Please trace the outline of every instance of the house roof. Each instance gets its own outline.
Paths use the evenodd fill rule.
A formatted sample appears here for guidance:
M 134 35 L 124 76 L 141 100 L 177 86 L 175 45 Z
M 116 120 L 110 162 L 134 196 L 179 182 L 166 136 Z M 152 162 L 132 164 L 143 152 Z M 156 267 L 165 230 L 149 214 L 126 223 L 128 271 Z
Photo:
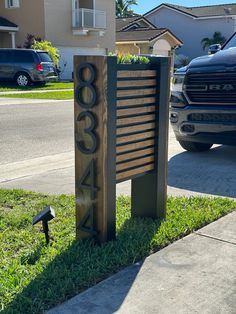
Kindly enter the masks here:
M 154 29 L 157 27 L 154 25 L 148 20 L 143 16 L 133 16 L 135 17 L 117 18 L 116 19 L 116 31 L 121 31 L 127 29 L 133 25 L 135 24 L 139 24 L 141 22 L 144 24 L 146 24 L 146 26 Z
M 165 34 L 169 35 L 175 39 L 177 44 L 180 46 L 183 44 L 182 41 L 177 38 L 172 32 L 165 28 L 154 29 L 146 28 L 143 28 L 134 30 L 128 31 L 126 31 L 116 32 L 116 41 L 117 43 L 130 42 L 137 42 L 135 43 L 142 42 L 150 42 Z
M 166 7 L 180 12 L 191 16 L 195 18 L 206 17 L 223 16 L 236 15 L 236 3 L 223 4 L 219 5 L 213 5 L 194 7 L 186 7 L 167 3 L 163 3 L 158 6 L 144 14 L 144 16 L 146 16 L 156 11 L 157 11 L 163 7 Z
M 8 27 L 15 28 L 19 27 L 17 25 L 2 17 L 0 17 L 0 27 Z
M 163 28 L 161 29 L 137 29 L 134 31 L 125 31 L 117 32 L 116 35 L 116 41 L 118 42 L 137 41 L 135 42 L 142 41 L 150 41 L 158 37 L 167 31 L 167 29 Z
M 120 31 L 121 30 L 125 27 L 134 22 L 137 18 L 137 16 L 133 17 L 119 18 L 116 18 L 116 31 Z
M 116 43 L 133 42 L 150 42 L 156 39 L 166 33 L 170 36 L 175 39 L 177 45 L 181 46 L 183 44 L 182 41 L 177 38 L 172 32 L 165 28 L 158 28 L 147 20 L 145 17 L 141 16 L 137 17 L 123 18 L 116 18 Z

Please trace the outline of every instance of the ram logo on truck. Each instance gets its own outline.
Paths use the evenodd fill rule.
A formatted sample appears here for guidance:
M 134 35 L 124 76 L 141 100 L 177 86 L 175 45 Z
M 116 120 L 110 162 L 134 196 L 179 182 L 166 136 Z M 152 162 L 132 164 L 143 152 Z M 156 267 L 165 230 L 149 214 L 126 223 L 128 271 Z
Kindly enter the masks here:
M 209 85 L 208 88 L 210 90 L 216 90 L 229 91 L 236 90 L 236 85 L 228 84 L 211 84 L 213 85 Z

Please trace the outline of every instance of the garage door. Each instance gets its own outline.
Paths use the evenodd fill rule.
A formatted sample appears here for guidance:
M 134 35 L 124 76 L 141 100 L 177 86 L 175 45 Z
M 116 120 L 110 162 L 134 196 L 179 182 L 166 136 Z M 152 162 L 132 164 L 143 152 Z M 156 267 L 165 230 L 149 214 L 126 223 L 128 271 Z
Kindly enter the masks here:
M 76 55 L 105 55 L 106 53 L 106 49 L 100 48 L 85 48 L 65 47 L 56 47 L 59 49 L 61 58 L 60 59 L 60 65 L 61 73 L 60 75 L 61 79 L 66 80 L 70 80 L 72 79 L 73 65 L 73 56 Z

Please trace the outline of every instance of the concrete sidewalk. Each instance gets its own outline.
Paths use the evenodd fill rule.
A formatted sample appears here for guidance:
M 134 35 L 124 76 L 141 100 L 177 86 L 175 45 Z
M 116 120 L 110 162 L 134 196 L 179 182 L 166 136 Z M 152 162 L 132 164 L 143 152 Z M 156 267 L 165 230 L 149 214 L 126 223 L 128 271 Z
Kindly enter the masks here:
M 19 94 L 36 93 L 35 94 L 39 93 L 56 92 L 68 91 L 72 91 L 75 90 L 71 88 L 69 89 L 55 89 L 45 90 L 47 89 L 43 90 L 28 90 L 12 91 L 8 91 L 0 92 L 0 95 L 6 95 L 7 98 L 7 95 L 16 94 L 16 95 Z
M 64 102 L 70 102 L 73 100 L 64 100 L 46 99 L 34 99 L 26 98 L 28 99 L 22 98 L 14 98 L 4 97 L 0 97 L 0 106 L 15 105 L 25 105 L 27 100 L 27 104 L 40 104 L 47 103 Z
M 188 314 L 192 313 L 211 314 L 236 314 L 236 308 L 236 211 L 178 241 L 145 259 L 143 262 L 127 268 L 95 286 L 89 289 L 65 303 L 47 312 L 47 314 L 109 314 L 113 313 L 136 314 Z

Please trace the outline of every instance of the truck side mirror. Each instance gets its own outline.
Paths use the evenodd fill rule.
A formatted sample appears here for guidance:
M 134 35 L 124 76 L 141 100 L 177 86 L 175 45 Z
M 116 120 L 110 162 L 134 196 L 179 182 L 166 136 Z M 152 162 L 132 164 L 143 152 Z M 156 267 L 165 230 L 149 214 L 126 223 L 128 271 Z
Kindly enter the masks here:
M 208 55 L 214 54 L 220 50 L 221 50 L 221 45 L 219 44 L 213 44 L 215 45 L 210 45 L 208 51 Z

